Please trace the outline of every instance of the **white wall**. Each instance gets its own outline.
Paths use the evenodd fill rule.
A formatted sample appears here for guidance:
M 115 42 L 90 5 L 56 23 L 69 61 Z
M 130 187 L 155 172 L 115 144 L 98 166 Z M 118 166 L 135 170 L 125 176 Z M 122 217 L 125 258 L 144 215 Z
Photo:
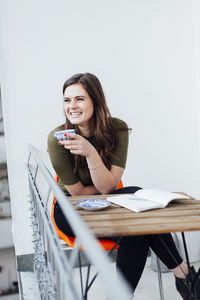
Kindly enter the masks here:
M 130 137 L 129 159 L 124 178 L 124 184 L 168 189 L 174 191 L 184 191 L 199 198 L 200 157 L 199 153 L 200 137 L 198 80 L 199 72 L 199 53 L 197 49 L 199 45 L 198 1 L 176 0 L 163 1 L 157 0 L 125 0 L 97 1 L 87 0 L 83 1 L 23 0 L 0 0 L 0 36 L 1 42 L 0 79 L 2 94 L 9 174 L 11 189 L 12 210 L 18 227 L 15 231 L 15 239 L 20 241 L 16 247 L 17 254 L 31 251 L 31 246 L 20 237 L 29 235 L 24 225 L 24 209 L 26 212 L 28 190 L 26 169 L 27 145 L 32 144 L 45 149 L 48 132 L 63 121 L 62 102 L 62 86 L 65 79 L 77 72 L 94 72 L 102 82 L 110 109 L 113 115 L 125 119 L 133 131 Z
M 198 115 L 199 141 L 199 150 L 200 148 L 200 100 L 199 102 L 200 96 L 200 83 L 199 85 L 200 79 L 200 54 L 199 56 L 200 50 L 200 17 L 199 19 L 200 13 L 200 2 L 199 0 L 195 0 L 194 3 L 193 9 L 194 21 L 194 37 L 195 45 L 194 43 L 195 53 L 195 60 L 196 74 L 195 79 L 196 77 L 196 84 L 195 82 L 196 90 L 196 95 L 197 105 Z
M 4 291 L 12 287 L 12 283 L 13 281 L 17 281 L 17 276 L 15 264 L 15 257 L 14 248 L 12 248 L 8 247 L 10 248 L 1 249 L 0 262 L 0 264 L 2 268 L 2 272 L 0 272 L 0 290 L 4 290 Z M 14 299 L 12 298 L 10 298 L 6 297 L 6 298 L 10 299 Z

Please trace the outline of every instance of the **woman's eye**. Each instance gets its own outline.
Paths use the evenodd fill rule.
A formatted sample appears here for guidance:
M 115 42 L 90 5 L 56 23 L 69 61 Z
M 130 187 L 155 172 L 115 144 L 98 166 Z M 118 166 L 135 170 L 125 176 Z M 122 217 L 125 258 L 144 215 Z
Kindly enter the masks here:
M 70 101 L 69 99 L 64 99 L 65 104 L 66 103 Z
M 78 102 L 80 99 L 80 101 L 85 99 L 81 98 L 77 98 Z

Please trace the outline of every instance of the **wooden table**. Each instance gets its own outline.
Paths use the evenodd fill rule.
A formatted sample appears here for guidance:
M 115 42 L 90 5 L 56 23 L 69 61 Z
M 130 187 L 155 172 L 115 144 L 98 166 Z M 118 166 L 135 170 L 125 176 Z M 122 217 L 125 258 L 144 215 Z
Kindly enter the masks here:
M 152 234 L 167 233 L 171 232 L 200 230 L 200 201 L 193 198 L 173 201 L 165 208 L 136 213 L 127 209 L 114 204 L 103 210 L 97 211 L 87 211 L 76 207 L 76 201 L 89 198 L 99 198 L 104 199 L 110 195 L 100 195 L 96 196 L 92 195 L 93 196 L 83 196 L 69 197 L 69 199 L 93 233 L 97 237 L 115 236 L 136 235 Z

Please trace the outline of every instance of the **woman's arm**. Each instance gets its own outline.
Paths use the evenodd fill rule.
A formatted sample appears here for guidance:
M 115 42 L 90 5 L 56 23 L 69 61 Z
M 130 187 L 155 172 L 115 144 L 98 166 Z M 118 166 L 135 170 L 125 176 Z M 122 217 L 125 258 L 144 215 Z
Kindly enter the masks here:
M 93 145 L 83 137 L 77 134 L 68 134 L 67 136 L 72 138 L 71 140 L 67 140 L 59 142 L 59 144 L 65 146 L 63 147 L 67 149 L 73 154 L 85 156 L 93 183 L 94 187 L 88 188 L 90 187 L 84 187 L 81 182 L 70 186 L 66 186 L 67 190 L 73 195 L 89 194 L 93 194 L 99 193 L 104 194 L 110 193 L 118 184 L 120 180 L 124 170 L 123 168 L 113 165 L 112 165 L 110 170 L 108 170 L 102 161 L 98 153 Z M 95 192 L 93 193 L 93 188 Z
M 88 156 L 86 156 L 86 158 L 91 177 L 94 184 L 97 189 L 103 194 L 107 194 L 109 193 L 116 188 L 123 174 L 124 170 L 123 168 L 113 165 L 111 167 L 109 171 L 102 161 L 98 153 L 94 147 L 92 148 Z
M 100 194 L 100 192 L 96 189 L 94 185 L 86 186 L 84 186 L 80 181 L 76 183 L 71 185 L 65 185 L 65 187 L 70 194 L 70 195 L 74 196 L 85 195 L 93 195 Z

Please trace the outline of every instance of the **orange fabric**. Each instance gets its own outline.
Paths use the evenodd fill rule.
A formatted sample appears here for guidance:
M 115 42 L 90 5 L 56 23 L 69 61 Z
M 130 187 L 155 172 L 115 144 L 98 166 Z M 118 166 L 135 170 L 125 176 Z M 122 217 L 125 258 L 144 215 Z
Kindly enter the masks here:
M 120 182 L 119 182 L 117 187 L 115 188 L 118 189 L 123 188 L 123 184 L 121 179 L 120 178 Z
M 53 202 L 51 214 L 52 221 L 58 235 L 60 239 L 64 240 L 65 242 L 68 246 L 73 248 L 75 245 L 75 237 L 73 237 L 66 235 L 57 227 L 54 217 L 54 210 L 56 202 L 56 198 L 54 194 L 53 196 Z M 101 239 L 100 241 L 99 239 L 100 246 L 105 250 L 110 250 L 114 247 L 115 243 L 114 241 Z M 123 188 L 122 180 L 121 179 L 116 189 Z M 56 173 L 55 178 L 56 182 L 58 182 L 59 178 L 57 174 Z M 115 248 L 118 249 L 119 245 Z
M 60 239 L 64 240 L 69 247 L 74 247 L 75 242 L 75 238 L 73 237 L 68 236 L 63 233 L 57 226 L 54 218 L 54 210 L 56 202 L 56 198 L 54 194 L 53 197 L 53 202 L 51 214 L 51 219 L 52 217 L 53 224 Z
M 59 180 L 59 177 L 56 173 L 55 178 L 56 182 L 60 181 Z

